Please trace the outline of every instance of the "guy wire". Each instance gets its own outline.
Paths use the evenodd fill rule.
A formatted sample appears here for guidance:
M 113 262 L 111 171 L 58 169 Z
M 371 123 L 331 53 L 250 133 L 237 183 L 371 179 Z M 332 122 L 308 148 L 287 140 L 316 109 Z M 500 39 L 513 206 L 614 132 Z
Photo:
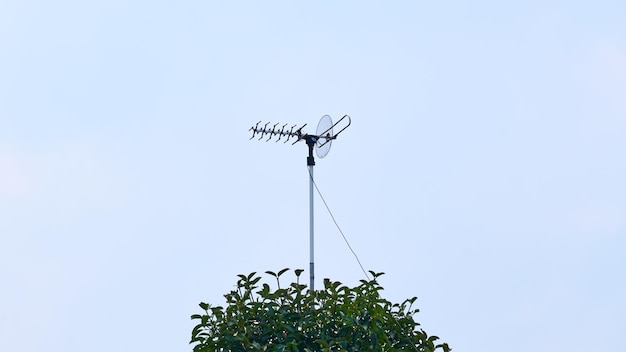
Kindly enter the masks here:
M 331 217 L 333 221 L 343 238 L 348 247 L 356 259 L 361 269 L 368 280 L 371 280 L 368 274 L 364 268 L 355 252 L 352 248 L 343 232 L 337 222 L 333 214 L 320 191 L 309 170 L 308 172 L 314 186 L 317 192 L 325 206 Z M 396 317 L 393 318 L 394 322 L 398 328 L 402 328 L 401 327 Z M 412 342 L 411 345 L 416 352 L 419 352 L 417 347 Z
M 309 170 L 309 176 L 317 192 L 324 204 L 332 219 L 334 223 L 344 240 L 346 244 L 356 259 L 357 262 L 363 272 L 368 280 L 370 280 L 370 278 L 360 261 L 359 258 L 353 249 L 350 244 L 337 222 L 333 214 L 321 193 Z

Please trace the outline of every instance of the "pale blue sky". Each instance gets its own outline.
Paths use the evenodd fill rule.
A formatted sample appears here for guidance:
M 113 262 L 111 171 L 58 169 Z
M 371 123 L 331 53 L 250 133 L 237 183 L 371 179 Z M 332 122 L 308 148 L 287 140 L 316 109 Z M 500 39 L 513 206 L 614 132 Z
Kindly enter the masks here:
M 626 350 L 625 259 L 626 237 L 626 5 L 621 1 L 429 2 L 321 2 L 303 5 L 292 2 L 120 1 L 0 1 L 0 319 L 0 351 L 186 351 L 199 301 L 221 304 L 239 274 L 287 267 L 308 269 L 308 185 L 305 146 L 249 141 L 248 129 L 258 120 L 307 125 L 312 133 L 321 115 L 352 115 L 352 124 L 315 168 L 316 181 L 365 268 L 388 273 L 380 279 L 386 298 L 395 301 L 418 295 L 418 322 L 459 351 L 529 351 Z M 354 286 L 364 276 L 318 198 L 316 212 L 316 271 L 318 286 L 325 276 Z

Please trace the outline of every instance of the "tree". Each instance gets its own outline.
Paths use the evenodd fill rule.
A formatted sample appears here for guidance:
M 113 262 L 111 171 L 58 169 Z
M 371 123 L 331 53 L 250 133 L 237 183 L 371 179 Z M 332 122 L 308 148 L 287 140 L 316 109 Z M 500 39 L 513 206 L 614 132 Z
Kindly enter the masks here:
M 438 336 L 428 336 L 413 319 L 413 315 L 420 310 L 411 308 L 417 297 L 410 298 L 399 304 L 393 304 L 380 296 L 381 287 L 376 280 L 382 273 L 369 272 L 374 276 L 372 280 L 361 280 L 361 284 L 353 288 L 325 279 L 323 290 L 309 291 L 307 286 L 299 283 L 301 269 L 295 270 L 297 281 L 283 288 L 280 283 L 280 276 L 290 269 L 283 269 L 277 273 L 265 272 L 276 279 L 277 287 L 273 290 L 267 282 L 258 287 L 261 277 L 254 273 L 239 276 L 236 289 L 225 295 L 227 307 L 213 306 L 206 303 L 199 303 L 204 314 L 195 314 L 190 317 L 200 322 L 193 328 L 191 342 L 194 352 L 235 351 L 301 351 L 305 352 L 348 351 L 416 351 L 421 352 L 441 350 L 445 352 L 451 351 L 446 343 L 436 344 Z

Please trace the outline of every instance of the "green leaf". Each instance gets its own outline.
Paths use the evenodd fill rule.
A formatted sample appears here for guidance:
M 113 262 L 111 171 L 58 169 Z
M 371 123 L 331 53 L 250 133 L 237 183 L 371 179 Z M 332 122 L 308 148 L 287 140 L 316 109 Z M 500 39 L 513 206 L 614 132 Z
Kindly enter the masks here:
M 279 277 L 284 273 L 289 270 L 289 268 L 285 268 L 281 270 L 280 270 L 276 276 Z
M 385 274 L 384 272 L 375 273 L 375 272 L 370 270 L 369 272 L 371 273 L 374 278 L 375 279 Z
M 317 339 L 316 341 L 315 339 L 315 343 L 316 343 L 325 348 L 329 348 L 329 345 L 327 341 L 321 339 Z

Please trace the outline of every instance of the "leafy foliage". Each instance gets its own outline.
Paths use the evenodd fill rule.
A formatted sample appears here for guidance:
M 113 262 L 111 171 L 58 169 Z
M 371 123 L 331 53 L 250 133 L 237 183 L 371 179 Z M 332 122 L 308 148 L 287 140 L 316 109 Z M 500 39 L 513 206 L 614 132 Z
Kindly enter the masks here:
M 417 297 L 410 298 L 399 304 L 394 304 L 380 297 L 379 291 L 384 290 L 375 279 L 384 273 L 369 272 L 375 277 L 371 280 L 361 280 L 361 284 L 353 288 L 325 279 L 323 290 L 311 291 L 298 281 L 303 270 L 295 270 L 297 281 L 281 289 L 280 276 L 290 269 L 284 269 L 278 272 L 265 272 L 276 279 L 277 287 L 273 290 L 268 283 L 259 284 L 261 277 L 254 272 L 248 275 L 238 275 L 237 289 L 225 295 L 228 307 L 212 306 L 206 303 L 199 303 L 203 313 L 190 316 L 199 323 L 192 329 L 191 343 L 195 352 L 236 351 L 301 351 L 305 352 L 350 351 L 414 351 L 423 352 L 441 350 L 445 352 L 451 351 L 446 343 L 436 344 L 438 336 L 428 336 L 413 319 L 413 315 L 420 310 L 411 308 Z

